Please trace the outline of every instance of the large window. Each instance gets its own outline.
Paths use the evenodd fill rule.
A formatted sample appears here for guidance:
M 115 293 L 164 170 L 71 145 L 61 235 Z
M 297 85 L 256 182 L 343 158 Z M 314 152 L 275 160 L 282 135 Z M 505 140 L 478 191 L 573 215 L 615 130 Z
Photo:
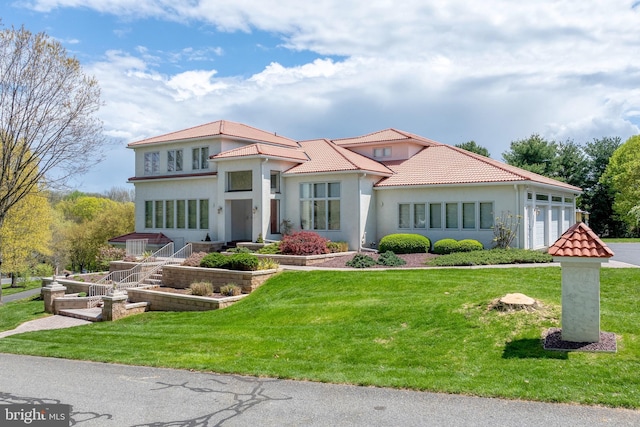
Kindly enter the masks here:
M 153 228 L 153 201 L 145 201 L 145 228 Z
M 167 200 L 165 203 L 165 228 L 174 228 L 174 209 L 175 201 L 171 200 Z
M 180 229 L 184 229 L 185 228 L 186 218 L 186 205 L 185 200 L 177 200 L 176 203 L 176 228 Z
M 236 191 L 252 191 L 252 171 L 250 170 L 248 171 L 236 171 L 227 173 L 227 191 L 231 192 Z
M 199 202 L 199 229 L 209 229 L 209 199 L 200 199 Z
M 208 169 L 209 167 L 208 159 L 209 155 L 209 147 L 201 147 L 197 148 L 192 148 L 192 169 L 195 170 L 204 169 Z
M 164 228 L 164 217 L 163 208 L 164 204 L 163 201 L 155 201 L 155 222 L 154 227 L 157 228 Z
M 413 221 L 414 225 L 414 228 L 426 228 L 426 204 L 415 204 L 413 209 L 414 217 Z
M 429 216 L 430 214 L 429 223 L 429 227 L 434 229 L 438 229 L 442 228 L 442 203 L 429 203 Z
M 149 175 L 158 174 L 160 169 L 160 152 L 149 152 L 144 154 L 144 174 Z
M 406 203 L 401 203 L 403 204 L 399 204 L 398 215 L 398 228 L 410 228 L 410 204 Z
M 276 193 L 280 193 L 280 172 L 278 171 L 271 171 L 270 174 L 270 191 L 272 194 Z
M 480 229 L 492 229 L 494 226 L 494 210 L 492 202 L 480 202 Z
M 167 171 L 170 172 L 183 171 L 183 150 L 169 150 L 167 153 Z
M 300 185 L 301 213 L 301 229 L 326 230 L 340 230 L 340 203 L 341 183 L 333 183 L 304 183 Z
M 197 200 L 188 200 L 187 202 L 188 218 L 188 228 L 191 229 L 196 229 L 197 227 Z
M 462 203 L 462 221 L 464 229 L 476 229 L 476 214 L 475 216 L 476 208 L 476 203 L 475 202 L 471 203 Z
M 446 203 L 445 207 L 446 211 L 446 228 L 451 229 L 458 229 L 458 203 Z
M 426 228 L 426 205 L 423 203 L 409 204 L 411 203 L 402 203 L 398 205 L 398 228 L 402 229 L 415 228 Z

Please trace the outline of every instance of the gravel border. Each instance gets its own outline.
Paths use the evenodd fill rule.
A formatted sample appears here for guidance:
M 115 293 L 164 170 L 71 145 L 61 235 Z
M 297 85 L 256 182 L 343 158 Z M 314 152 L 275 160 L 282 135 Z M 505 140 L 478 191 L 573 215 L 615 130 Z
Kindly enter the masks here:
M 562 328 L 549 328 L 544 339 L 544 350 L 565 351 L 601 352 L 607 352 L 616 353 L 617 351 L 616 337 L 615 333 L 605 332 L 600 331 L 600 341 L 595 343 L 583 342 L 577 342 L 563 341 L 561 337 Z

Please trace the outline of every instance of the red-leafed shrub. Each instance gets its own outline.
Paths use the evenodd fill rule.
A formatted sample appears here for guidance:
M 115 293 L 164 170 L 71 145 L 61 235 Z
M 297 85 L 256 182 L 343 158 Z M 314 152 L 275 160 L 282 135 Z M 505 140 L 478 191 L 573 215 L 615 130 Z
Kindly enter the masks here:
M 328 239 L 321 236 L 316 233 L 308 231 L 301 231 L 286 235 L 283 236 L 280 246 L 280 251 L 282 254 L 295 255 L 316 255 L 329 253 L 329 249 L 327 247 Z

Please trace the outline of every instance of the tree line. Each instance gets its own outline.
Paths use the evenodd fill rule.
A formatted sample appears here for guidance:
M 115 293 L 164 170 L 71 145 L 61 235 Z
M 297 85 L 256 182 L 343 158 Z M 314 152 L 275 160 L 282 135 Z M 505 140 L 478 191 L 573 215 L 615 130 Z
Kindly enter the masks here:
M 584 193 L 577 199 L 577 207 L 590 213 L 589 225 L 598 235 L 612 237 L 622 237 L 637 236 L 640 230 L 640 135 L 632 136 L 623 144 L 620 137 L 603 137 L 581 144 L 570 139 L 560 142 L 546 139 L 538 134 L 533 134 L 528 138 L 511 141 L 509 150 L 502 153 L 503 160 L 508 164 L 582 188 Z M 455 146 L 489 157 L 489 151 L 473 141 L 469 141 Z

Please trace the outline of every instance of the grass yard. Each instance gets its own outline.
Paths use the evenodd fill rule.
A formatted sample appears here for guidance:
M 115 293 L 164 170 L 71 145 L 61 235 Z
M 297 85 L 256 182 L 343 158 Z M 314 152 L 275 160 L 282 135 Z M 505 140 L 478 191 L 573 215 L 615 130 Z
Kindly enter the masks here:
M 10 284 L 2 284 L 2 297 L 8 296 L 15 293 L 21 292 L 35 288 L 38 288 L 42 286 L 41 280 L 32 280 L 30 281 L 18 282 L 17 287 L 11 288 Z
M 640 238 L 602 238 L 601 240 L 606 243 L 640 243 Z
M 334 271 L 285 272 L 273 278 L 243 301 L 224 310 L 198 313 L 147 313 L 116 321 L 52 331 L 43 331 L 11 336 L 0 340 L 0 352 L 18 353 L 100 361 L 329 382 L 381 386 L 554 402 L 572 402 L 634 408 L 640 408 L 640 269 L 603 269 L 601 275 L 601 329 L 618 334 L 618 354 L 547 352 L 541 347 L 541 332 L 560 325 L 560 268 L 533 268 L 406 270 L 340 272 Z M 543 302 L 545 308 L 535 313 L 486 311 L 490 301 L 512 292 L 522 292 Z M 0 319 L 13 309 L 12 303 L 0 308 Z

